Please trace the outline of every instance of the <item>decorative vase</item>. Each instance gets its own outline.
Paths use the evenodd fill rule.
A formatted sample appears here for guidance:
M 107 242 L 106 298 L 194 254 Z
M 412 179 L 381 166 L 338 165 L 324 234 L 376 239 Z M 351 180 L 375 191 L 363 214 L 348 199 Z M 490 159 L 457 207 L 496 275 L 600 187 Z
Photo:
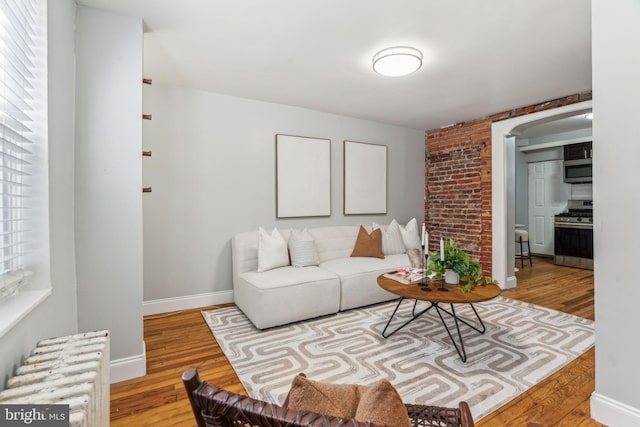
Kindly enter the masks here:
M 450 284 L 459 284 L 460 278 L 459 274 L 454 271 L 454 270 L 449 269 L 445 271 L 444 275 L 444 279 L 445 283 Z

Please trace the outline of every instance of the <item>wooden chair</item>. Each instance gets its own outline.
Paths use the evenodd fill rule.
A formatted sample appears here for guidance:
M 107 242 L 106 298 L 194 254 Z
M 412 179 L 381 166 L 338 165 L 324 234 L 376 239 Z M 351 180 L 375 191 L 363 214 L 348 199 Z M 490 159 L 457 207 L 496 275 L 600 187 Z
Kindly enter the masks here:
M 382 427 L 382 426 L 334 417 L 310 412 L 293 410 L 287 408 L 288 397 L 282 407 L 277 405 L 254 399 L 224 390 L 201 381 L 197 369 L 191 368 L 183 372 L 182 379 L 196 420 L 199 427 L 242 427 L 246 426 L 293 427 Z M 473 427 L 474 423 L 467 402 L 460 402 L 459 408 L 449 408 L 421 405 L 405 405 L 414 427 Z

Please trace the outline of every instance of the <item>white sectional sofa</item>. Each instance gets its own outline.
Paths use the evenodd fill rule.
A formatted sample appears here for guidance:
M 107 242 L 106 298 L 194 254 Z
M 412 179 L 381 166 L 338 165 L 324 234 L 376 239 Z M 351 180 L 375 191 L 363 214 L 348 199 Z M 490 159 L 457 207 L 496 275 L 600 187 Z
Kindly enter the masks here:
M 258 328 L 263 329 L 389 300 L 398 297 L 378 287 L 376 279 L 379 275 L 409 265 L 409 257 L 404 253 L 386 255 L 384 259 L 369 257 L 350 257 L 359 231 L 359 226 L 332 226 L 307 229 L 314 239 L 320 265 L 303 267 L 285 266 L 258 273 L 258 231 L 238 233 L 232 240 L 234 300 L 237 305 Z M 282 228 L 281 233 L 288 241 L 290 231 Z M 370 226 L 364 226 L 369 233 L 373 230 Z

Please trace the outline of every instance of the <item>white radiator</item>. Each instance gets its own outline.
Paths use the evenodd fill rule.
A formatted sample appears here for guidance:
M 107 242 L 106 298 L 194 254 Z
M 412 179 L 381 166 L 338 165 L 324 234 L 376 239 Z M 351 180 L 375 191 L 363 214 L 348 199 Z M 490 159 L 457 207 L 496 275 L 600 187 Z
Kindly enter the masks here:
M 16 375 L 7 381 L 7 388 L 0 392 L 0 404 L 68 404 L 70 409 L 69 418 L 69 425 L 75 427 L 108 427 L 110 418 L 109 408 L 110 402 L 109 397 L 110 393 L 109 368 L 110 359 L 108 330 L 83 333 L 40 341 L 31 354 L 17 370 Z

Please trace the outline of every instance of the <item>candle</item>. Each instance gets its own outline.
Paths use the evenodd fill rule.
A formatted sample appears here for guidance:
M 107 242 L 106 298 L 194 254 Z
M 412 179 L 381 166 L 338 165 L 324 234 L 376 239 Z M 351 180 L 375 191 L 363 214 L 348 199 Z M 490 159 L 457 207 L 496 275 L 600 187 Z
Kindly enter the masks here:
M 421 244 L 424 248 L 425 244 L 425 239 L 426 227 L 424 223 L 422 225 L 422 233 L 421 238 L 422 236 L 422 242 Z
M 442 237 L 441 236 L 440 245 L 440 258 L 441 262 L 443 262 L 445 261 L 444 246 L 444 241 Z

